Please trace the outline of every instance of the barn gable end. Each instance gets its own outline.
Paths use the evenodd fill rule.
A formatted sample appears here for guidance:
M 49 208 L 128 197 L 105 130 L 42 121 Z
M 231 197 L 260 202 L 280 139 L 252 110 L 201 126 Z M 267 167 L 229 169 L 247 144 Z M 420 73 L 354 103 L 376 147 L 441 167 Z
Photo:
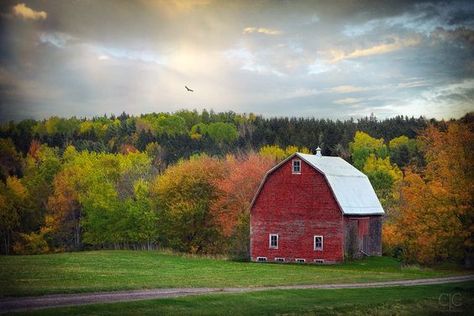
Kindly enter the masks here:
M 258 261 L 294 262 L 298 261 L 324 263 L 341 262 L 345 257 L 358 257 L 362 255 L 381 255 L 381 217 L 383 210 L 367 177 L 348 163 L 338 157 L 326 157 L 296 153 L 278 164 L 267 173 L 254 197 L 251 207 L 250 240 L 251 260 Z
M 301 174 L 292 174 L 291 166 L 292 160 L 288 159 L 269 172 L 261 186 L 259 191 L 254 200 L 251 211 L 251 254 L 252 260 L 257 261 L 257 257 L 266 257 L 268 261 L 278 261 L 274 258 L 285 258 L 285 262 L 295 262 L 299 257 L 307 262 L 314 262 L 314 260 L 324 260 L 324 262 L 336 262 L 342 260 L 344 251 L 342 246 L 344 235 L 342 213 L 323 175 L 303 160 L 301 166 Z M 314 251 L 314 236 L 324 236 L 323 250 Z M 269 242 L 270 234 L 278 234 L 278 249 L 270 248 Z

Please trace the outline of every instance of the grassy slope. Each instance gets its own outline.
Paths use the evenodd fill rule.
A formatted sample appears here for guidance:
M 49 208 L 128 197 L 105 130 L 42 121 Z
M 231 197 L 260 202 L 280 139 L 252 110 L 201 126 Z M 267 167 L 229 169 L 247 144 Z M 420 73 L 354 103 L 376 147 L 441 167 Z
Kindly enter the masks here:
M 474 282 L 466 283 L 410 287 L 402 287 L 371 289 L 323 290 L 279 290 L 240 294 L 219 294 L 191 297 L 106 304 L 61 308 L 37 311 L 26 315 L 173 315 L 251 315 L 274 314 L 306 314 L 314 315 L 337 314 L 368 315 L 431 315 L 441 313 L 460 315 L 469 315 L 474 305 Z M 457 295 L 453 304 L 449 307 L 446 297 Z M 439 299 L 443 293 L 441 305 Z
M 417 269 L 402 269 L 397 261 L 389 258 L 379 257 L 339 265 L 325 266 L 286 264 L 268 264 L 235 262 L 222 260 L 181 256 L 157 252 L 135 251 L 92 251 L 88 252 L 65 253 L 45 255 L 0 257 L 0 296 L 15 296 L 81 292 L 108 291 L 131 289 L 180 287 L 222 287 L 265 286 L 293 284 L 364 282 L 445 276 L 456 272 L 445 270 Z

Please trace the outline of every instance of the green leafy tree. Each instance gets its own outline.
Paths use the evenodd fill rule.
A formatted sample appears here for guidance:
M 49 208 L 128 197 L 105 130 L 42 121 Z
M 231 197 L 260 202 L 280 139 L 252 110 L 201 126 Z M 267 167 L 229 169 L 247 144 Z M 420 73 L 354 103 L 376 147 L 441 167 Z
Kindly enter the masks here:
M 21 224 L 22 231 L 38 231 L 43 224 L 49 197 L 53 190 L 52 183 L 54 178 L 61 167 L 61 159 L 58 150 L 37 142 L 33 142 L 31 146 L 25 161 L 24 176 L 22 180 L 28 192 L 28 207 L 22 215 Z
M 397 188 L 400 180 L 402 179 L 403 175 L 399 168 L 395 165 L 391 163 L 388 150 L 382 138 L 376 139 L 365 133 L 357 131 L 355 134 L 354 139 L 350 144 L 351 156 L 354 166 L 367 175 L 378 197 L 389 216 L 393 213 L 397 211 L 398 201 L 399 196 Z
M 234 124 L 230 123 L 220 122 L 216 122 L 208 124 L 204 123 L 199 123 L 194 125 L 191 129 L 189 134 L 192 139 L 201 139 L 204 135 L 208 135 L 215 143 L 220 144 L 227 144 L 231 143 L 237 139 L 239 135 L 238 131 Z
M 395 163 L 401 168 L 405 167 L 412 163 L 419 165 L 421 161 L 420 157 L 421 153 L 418 149 L 418 145 L 416 139 L 410 139 L 406 136 L 403 135 L 393 139 L 389 143 L 389 148 L 391 161 Z
M 238 133 L 237 129 L 234 124 L 230 123 L 218 122 L 210 123 L 207 129 L 207 133 L 212 140 L 217 143 L 230 143 L 234 141 L 238 138 Z
M 382 204 L 386 209 L 396 205 L 396 200 L 398 196 L 395 187 L 403 177 L 402 173 L 398 167 L 390 162 L 389 157 L 383 158 L 377 158 L 374 154 L 370 154 L 365 163 L 362 171 L 367 175 Z
M 355 133 L 354 140 L 349 145 L 353 164 L 357 169 L 362 170 L 367 160 L 371 154 L 375 154 L 376 157 L 383 158 L 387 157 L 388 153 L 386 146 L 383 139 L 376 139 L 372 137 L 368 134 L 363 132 L 358 131 Z

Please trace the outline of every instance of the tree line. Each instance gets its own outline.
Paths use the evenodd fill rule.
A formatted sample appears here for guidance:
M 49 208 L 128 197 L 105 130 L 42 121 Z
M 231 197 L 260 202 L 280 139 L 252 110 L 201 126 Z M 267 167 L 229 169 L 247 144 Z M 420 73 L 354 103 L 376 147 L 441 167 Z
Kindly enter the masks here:
M 272 166 L 294 152 L 311 152 L 317 145 L 322 146 L 324 154 L 341 156 L 367 175 L 386 211 L 383 238 L 385 252 L 409 262 L 429 264 L 447 260 L 472 261 L 473 247 L 473 185 L 472 162 L 473 114 L 468 114 L 460 120 L 443 121 L 398 117 L 381 121 L 372 116 L 357 120 L 336 121 L 307 118 L 266 118 L 252 114 L 218 113 L 205 111 L 148 114 L 135 117 L 126 115 L 85 119 L 52 117 L 41 121 L 27 120 L 3 125 L 0 129 L 0 249 L 3 254 L 37 253 L 101 248 L 152 249 L 164 247 L 190 253 L 225 253 L 241 259 L 248 257 L 249 204 L 264 174 Z
M 16 149 L 24 155 L 28 152 L 31 142 L 36 140 L 51 147 L 56 147 L 63 152 L 67 146 L 72 145 L 79 151 L 85 150 L 97 152 L 120 153 L 131 150 L 144 151 L 149 143 L 158 143 L 161 149 L 160 158 L 164 166 L 195 154 L 204 153 L 212 156 L 256 150 L 266 145 L 277 145 L 283 148 L 292 145 L 314 149 L 319 145 L 323 150 L 323 154 L 349 157 L 348 146 L 356 131 L 362 131 L 376 138 L 392 139 L 402 135 L 413 138 L 430 123 L 437 124 L 435 120 L 430 121 L 420 118 L 398 116 L 394 118 L 379 120 L 373 116 L 363 118 L 356 120 L 333 120 L 310 118 L 292 118 L 282 117 L 268 118 L 252 114 L 238 114 L 233 112 L 193 111 L 184 110 L 173 113 L 155 113 L 133 116 L 123 113 L 119 116 L 105 116 L 88 119 L 75 117 L 67 118 L 51 117 L 42 121 L 24 120 L 20 122 L 10 122 L 0 126 L 0 138 L 11 138 Z

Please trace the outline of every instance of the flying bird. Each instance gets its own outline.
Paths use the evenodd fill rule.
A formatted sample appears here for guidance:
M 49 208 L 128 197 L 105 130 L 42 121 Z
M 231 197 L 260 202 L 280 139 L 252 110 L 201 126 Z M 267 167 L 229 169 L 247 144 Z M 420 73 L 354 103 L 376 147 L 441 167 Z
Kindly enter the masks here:
M 190 92 L 194 92 L 195 91 L 189 88 L 190 87 L 185 86 L 186 90 Z

